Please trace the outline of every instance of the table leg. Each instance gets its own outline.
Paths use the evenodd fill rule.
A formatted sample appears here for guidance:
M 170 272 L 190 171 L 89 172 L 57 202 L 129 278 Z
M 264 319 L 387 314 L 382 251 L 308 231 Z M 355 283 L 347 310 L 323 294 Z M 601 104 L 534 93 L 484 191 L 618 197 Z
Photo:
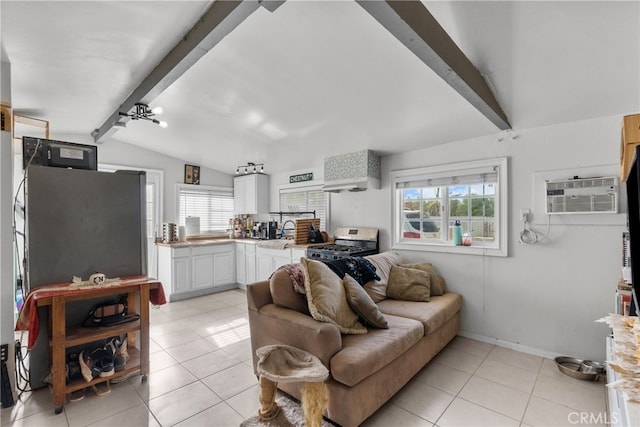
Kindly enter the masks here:
M 140 353 L 140 370 L 144 381 L 149 371 L 149 342 L 150 338 L 149 333 L 149 284 L 143 284 L 140 288 L 139 315 L 140 313 L 140 341 L 139 345 Z
M 60 413 L 66 398 L 65 394 L 66 384 L 66 376 L 65 372 L 66 364 L 65 344 L 66 334 L 65 302 L 63 297 L 53 297 L 51 309 L 52 313 L 52 365 L 53 399 L 56 413 Z

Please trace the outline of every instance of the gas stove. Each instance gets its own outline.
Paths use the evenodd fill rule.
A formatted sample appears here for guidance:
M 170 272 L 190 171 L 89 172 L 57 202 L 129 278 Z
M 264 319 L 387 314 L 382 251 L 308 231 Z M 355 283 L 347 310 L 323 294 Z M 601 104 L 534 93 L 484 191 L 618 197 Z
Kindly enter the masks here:
M 378 253 L 379 249 L 378 229 L 374 228 L 356 227 L 338 227 L 335 232 L 333 244 L 307 247 L 306 254 L 308 258 L 320 260 L 334 260 L 341 259 L 352 256 L 364 256 Z

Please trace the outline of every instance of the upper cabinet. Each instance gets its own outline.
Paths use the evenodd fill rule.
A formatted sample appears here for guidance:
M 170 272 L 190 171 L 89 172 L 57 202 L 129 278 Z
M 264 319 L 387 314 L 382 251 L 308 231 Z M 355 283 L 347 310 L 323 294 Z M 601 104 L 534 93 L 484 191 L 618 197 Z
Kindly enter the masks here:
M 635 155 L 635 147 L 640 144 L 640 114 L 630 115 L 624 116 L 623 121 L 621 139 L 621 175 L 620 177 L 621 181 L 626 181 L 628 175 Z
M 269 176 L 257 173 L 242 175 L 234 177 L 234 212 L 236 215 L 243 214 L 263 214 L 269 212 Z

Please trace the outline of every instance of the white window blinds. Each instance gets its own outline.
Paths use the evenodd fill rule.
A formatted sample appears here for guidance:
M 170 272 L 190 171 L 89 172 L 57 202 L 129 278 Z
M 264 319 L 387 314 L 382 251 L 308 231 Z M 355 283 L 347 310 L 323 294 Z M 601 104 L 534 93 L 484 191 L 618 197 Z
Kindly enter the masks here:
M 307 190 L 303 190 L 299 189 L 281 189 L 279 199 L 280 210 L 284 212 L 291 212 L 316 211 L 316 218 L 320 218 L 320 230 L 326 230 L 327 208 L 327 194 L 319 189 Z M 282 219 L 294 219 L 288 217 Z
M 224 234 L 227 228 L 229 219 L 233 217 L 233 195 L 232 191 L 204 189 L 179 188 L 179 224 L 185 225 L 185 218 L 189 216 L 200 218 L 200 228 L 201 234 Z
M 445 172 L 447 173 L 437 173 L 414 176 L 405 176 L 396 181 L 395 185 L 397 189 L 408 188 L 417 188 L 440 187 L 455 185 L 466 185 L 482 183 L 497 183 L 498 177 L 498 166 L 490 166 L 492 167 L 479 168 L 471 170 L 464 170 L 457 173 Z

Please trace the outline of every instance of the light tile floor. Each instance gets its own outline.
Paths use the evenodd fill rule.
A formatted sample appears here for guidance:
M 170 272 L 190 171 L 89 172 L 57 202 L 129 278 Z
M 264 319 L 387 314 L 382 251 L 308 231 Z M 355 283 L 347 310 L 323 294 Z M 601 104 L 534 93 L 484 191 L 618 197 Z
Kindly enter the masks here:
M 151 370 L 147 382 L 141 383 L 140 376 L 112 386 L 112 392 L 100 398 L 90 391 L 83 400 L 66 404 L 62 414 L 55 415 L 48 390 L 42 389 L 26 394 L 11 408 L 1 410 L 1 425 L 26 426 L 238 426 L 241 421 L 254 415 L 258 406 L 258 386 L 251 365 L 251 353 L 245 292 L 240 289 L 168 304 L 151 311 Z M 452 342 L 388 403 L 363 424 L 368 427 L 389 426 L 573 426 L 582 413 L 593 414 L 590 420 L 606 420 L 605 389 L 602 382 L 586 382 L 568 377 L 559 372 L 553 361 L 457 336 Z

